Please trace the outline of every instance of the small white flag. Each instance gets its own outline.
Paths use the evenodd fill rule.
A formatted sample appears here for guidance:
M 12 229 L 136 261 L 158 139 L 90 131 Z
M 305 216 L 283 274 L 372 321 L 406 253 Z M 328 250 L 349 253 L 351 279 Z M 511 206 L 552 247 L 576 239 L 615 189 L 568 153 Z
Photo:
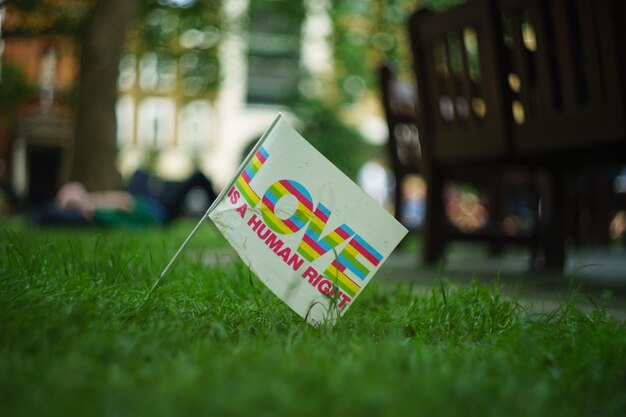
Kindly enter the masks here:
M 282 300 L 311 324 L 333 321 L 345 313 L 406 233 L 406 229 L 314 148 L 279 115 L 251 152 L 231 183 L 212 207 L 209 216 L 251 270 Z

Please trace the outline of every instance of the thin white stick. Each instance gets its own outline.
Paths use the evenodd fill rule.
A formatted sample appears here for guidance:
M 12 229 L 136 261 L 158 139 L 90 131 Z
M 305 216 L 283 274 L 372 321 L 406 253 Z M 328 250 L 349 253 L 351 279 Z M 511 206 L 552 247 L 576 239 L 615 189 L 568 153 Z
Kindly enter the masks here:
M 203 216 L 195 227 L 186 239 L 162 272 L 157 279 L 150 290 L 145 299 L 144 302 L 148 300 L 152 294 L 169 271 L 173 264 L 192 238 L 193 238 L 201 226 L 206 220 L 210 212 L 208 209 L 207 212 Z
M 282 117 L 282 113 L 279 113 L 272 124 L 258 141 L 253 149 L 249 153 L 238 169 L 237 173 L 221 191 L 212 203 L 206 212 L 175 254 L 155 282 L 144 300 L 144 304 L 148 300 L 167 274 L 175 261 L 182 252 L 189 242 L 195 235 L 201 226 L 205 221 L 218 203 L 233 185 L 245 167 L 256 153 L 276 124 Z

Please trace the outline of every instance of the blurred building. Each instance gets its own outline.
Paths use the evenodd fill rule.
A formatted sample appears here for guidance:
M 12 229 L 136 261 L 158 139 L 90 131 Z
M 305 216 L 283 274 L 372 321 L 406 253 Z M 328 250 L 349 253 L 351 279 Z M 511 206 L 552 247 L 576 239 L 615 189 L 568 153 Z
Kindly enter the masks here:
M 330 0 L 285 1 L 282 7 L 267 8 L 263 5 L 277 2 L 248 0 L 223 0 L 218 23 L 184 29 L 184 19 L 173 18 L 157 8 L 144 18 L 158 30 L 177 32 L 175 42 L 171 42 L 176 53 L 169 55 L 157 47 L 135 43 L 130 35 L 128 53 L 121 59 L 118 85 L 119 97 L 117 105 L 119 168 L 125 177 L 139 167 L 148 165 L 161 176 L 172 179 L 184 177 L 198 167 L 220 187 L 224 186 L 238 166 L 245 148 L 262 134 L 279 111 L 289 114 L 289 106 L 300 92 L 310 95 L 322 94 L 333 81 L 333 54 L 329 39 L 333 29 L 329 14 Z M 67 177 L 75 114 L 72 104 L 73 93 L 77 85 L 79 66 L 79 46 L 74 36 L 57 32 L 68 21 L 80 21 L 90 6 L 88 0 L 46 0 L 54 6 L 64 8 L 63 16 L 53 18 L 43 9 L 19 14 L 9 8 L 5 20 L 3 65 L 21 68 L 28 84 L 37 90 L 8 117 L 0 117 L 0 169 L 0 181 L 6 184 L 10 180 L 18 194 L 33 201 L 45 198 Z M 381 132 L 382 121 L 375 97 L 370 97 L 366 111 L 355 109 L 345 114 L 352 120 L 378 114 L 363 124 L 370 133 L 377 120 L 381 139 L 386 132 Z M 304 14 L 296 18 L 284 5 L 302 4 Z M 207 87 L 203 78 L 214 73 L 218 79 L 217 88 Z M 171 0 L 166 3 L 183 5 L 191 0 Z
M 194 83 L 194 77 L 182 77 L 186 67 L 193 67 L 199 57 L 191 53 L 181 55 L 180 59 L 164 59 L 152 50 L 134 51 L 125 55 L 120 63 L 118 121 L 119 167 L 126 176 L 142 165 L 149 164 L 159 174 L 170 178 L 183 177 L 198 166 L 222 186 L 239 164 L 244 147 L 260 136 L 279 111 L 286 111 L 284 104 L 293 101 L 302 82 L 301 74 L 318 75 L 330 72 L 331 52 L 325 38 L 331 31 L 325 0 L 307 0 L 305 21 L 294 21 L 292 14 L 257 8 L 248 11 L 250 4 L 247 0 L 225 0 L 222 12 L 227 27 L 183 30 L 178 42 L 180 49 L 217 48 L 221 77 L 219 90 L 207 92 Z M 5 184 L 10 178 L 16 193 L 33 201 L 48 197 L 34 191 L 32 187 L 52 190 L 67 175 L 67 154 L 72 142 L 74 114 L 70 99 L 77 82 L 79 67 L 79 47 L 74 37 L 57 33 L 55 19 L 41 10 L 22 12 L 9 8 L 3 25 L 5 46 L 2 61 L 5 67 L 19 67 L 26 77 L 26 82 L 40 91 L 21 103 L 14 113 L 5 117 L 0 130 L 0 178 Z M 72 12 L 77 20 L 85 16 L 86 2 L 78 0 L 53 1 L 53 6 Z M 155 13 L 150 20 L 156 24 L 172 24 L 158 21 L 169 17 Z M 247 28 L 233 27 L 248 18 Z
M 8 8 L 2 14 L 2 62 L 1 75 L 6 87 L 3 91 L 3 107 L 0 113 L 0 184 L 7 185 L 10 181 L 15 193 L 29 202 L 38 202 L 52 197 L 59 183 L 68 173 L 69 159 L 73 137 L 74 111 L 71 98 L 78 75 L 78 48 L 73 37 L 56 29 L 61 17 L 48 14 L 48 10 L 33 10 L 25 12 Z M 63 24 L 70 26 L 81 19 L 86 10 L 84 1 L 68 0 L 56 0 L 54 5 L 70 12 L 63 17 Z
M 223 9 L 222 28 L 191 29 L 181 34 L 180 47 L 190 49 L 217 44 L 221 77 L 218 92 L 200 93 L 201 88 L 180 76 L 186 66 L 193 65 L 198 58 L 192 53 L 182 54 L 178 61 L 159 62 L 159 57 L 151 51 L 144 51 L 141 55 L 130 53 L 122 59 L 119 85 L 120 97 L 117 108 L 120 167 L 123 174 L 127 175 L 145 162 L 146 155 L 155 150 L 150 163 L 159 174 L 166 177 L 183 177 L 198 166 L 221 187 L 226 183 L 241 161 L 243 151 L 250 142 L 257 139 L 270 124 L 279 111 L 288 112 L 287 103 L 293 102 L 304 83 L 314 77 L 330 76 L 332 54 L 326 38 L 331 33 L 331 25 L 325 0 L 304 1 L 306 16 L 302 22 L 287 11 L 254 7 L 246 0 L 226 0 Z M 245 31 L 239 23 L 247 20 Z

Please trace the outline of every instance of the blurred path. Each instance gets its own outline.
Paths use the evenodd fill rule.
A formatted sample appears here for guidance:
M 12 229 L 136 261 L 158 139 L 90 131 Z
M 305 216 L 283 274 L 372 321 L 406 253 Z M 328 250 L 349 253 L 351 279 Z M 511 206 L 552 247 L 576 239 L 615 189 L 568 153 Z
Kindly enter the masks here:
M 533 312 L 540 312 L 556 308 L 566 300 L 571 291 L 575 290 L 587 299 L 586 303 L 589 309 L 593 308 L 593 304 L 602 305 L 605 301 L 611 314 L 626 321 L 626 251 L 609 251 L 605 249 L 586 249 L 570 253 L 563 272 L 539 272 L 530 270 L 530 255 L 523 251 L 507 252 L 494 258 L 477 245 L 459 243 L 450 246 L 446 262 L 438 267 L 427 267 L 423 265 L 417 250 L 398 249 L 385 263 L 377 275 L 378 278 L 389 282 L 404 280 L 426 286 L 438 285 L 441 278 L 461 284 L 468 284 L 474 279 L 484 283 L 491 283 L 498 279 L 503 294 L 516 297 L 524 304 L 528 304 Z

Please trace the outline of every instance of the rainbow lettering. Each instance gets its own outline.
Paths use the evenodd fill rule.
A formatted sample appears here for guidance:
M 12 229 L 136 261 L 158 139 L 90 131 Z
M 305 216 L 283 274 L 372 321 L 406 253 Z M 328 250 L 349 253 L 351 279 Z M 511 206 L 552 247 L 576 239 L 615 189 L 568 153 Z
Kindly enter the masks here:
M 336 279 L 336 284 L 348 294 L 354 296 L 360 289 L 360 285 L 356 282 L 363 281 L 368 276 L 371 270 L 356 258 L 360 255 L 374 266 L 378 266 L 382 259 L 382 255 L 373 248 L 358 235 L 354 236 L 337 256 L 323 273 L 325 276 Z
M 323 238 L 320 237 L 331 214 L 330 210 L 321 203 L 319 203 L 314 212 L 304 236 L 299 246 L 298 251 L 307 261 L 312 261 L 316 259 L 320 256 L 332 250 L 337 246 L 351 237 L 354 233 L 347 225 L 343 224 L 327 235 Z
M 357 234 L 347 224 L 342 224 L 322 237 L 325 228 L 332 213 L 321 201 L 313 211 L 313 200 L 308 190 L 299 182 L 289 179 L 279 179 L 269 186 L 261 199 L 251 186 L 252 180 L 270 156 L 264 147 L 260 147 L 234 184 L 239 191 L 232 188 L 228 194 L 232 204 L 236 204 L 240 194 L 252 209 L 260 205 L 261 218 L 254 214 L 246 223 L 265 245 L 295 271 L 299 270 L 305 261 L 311 262 L 331 251 L 335 253 L 334 258 L 322 274 L 318 273 L 313 267 L 309 266 L 301 276 L 321 293 L 330 297 L 334 295 L 336 288 L 340 308 L 350 301 L 361 289 L 372 268 L 378 266 L 383 259 L 382 255 Z M 293 214 L 285 218 L 275 211 L 280 199 L 290 195 L 297 199 L 297 207 Z M 292 251 L 277 235 L 293 234 L 302 230 L 307 225 L 296 251 Z M 243 218 L 247 210 L 244 203 L 236 209 Z M 345 243 L 343 248 L 338 254 L 335 249 Z
M 255 155 L 250 161 L 239 177 L 236 181 L 236 184 L 244 198 L 251 207 L 255 207 L 258 203 L 260 199 L 254 190 L 250 186 L 251 181 L 269 156 L 266 150 L 261 146 Z
M 299 183 L 293 180 L 282 179 L 276 182 L 269 187 L 263 197 L 261 211 L 264 219 L 270 228 L 277 233 L 288 234 L 295 233 L 304 227 L 311 217 L 313 208 L 313 203 L 310 193 Z M 277 216 L 275 212 L 275 205 L 282 196 L 291 195 L 295 196 L 298 202 L 298 206 L 293 215 L 286 219 L 282 219 Z

